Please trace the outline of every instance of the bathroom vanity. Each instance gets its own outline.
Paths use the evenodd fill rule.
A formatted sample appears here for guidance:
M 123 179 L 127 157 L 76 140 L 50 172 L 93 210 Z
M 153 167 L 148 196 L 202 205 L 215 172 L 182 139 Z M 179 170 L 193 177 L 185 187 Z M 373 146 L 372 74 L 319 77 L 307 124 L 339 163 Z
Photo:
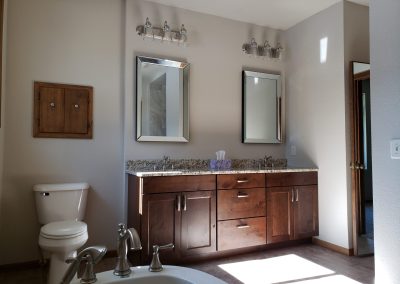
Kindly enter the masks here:
M 151 259 L 153 244 L 162 245 L 173 243 L 176 248 L 160 253 L 160 259 L 166 263 L 173 263 L 234 254 L 273 246 L 278 243 L 284 244 L 300 240 L 310 240 L 312 236 L 318 235 L 318 174 L 316 169 L 272 169 L 266 170 L 222 171 L 128 172 L 128 226 L 136 228 L 140 235 L 143 247 L 139 262 L 147 265 Z

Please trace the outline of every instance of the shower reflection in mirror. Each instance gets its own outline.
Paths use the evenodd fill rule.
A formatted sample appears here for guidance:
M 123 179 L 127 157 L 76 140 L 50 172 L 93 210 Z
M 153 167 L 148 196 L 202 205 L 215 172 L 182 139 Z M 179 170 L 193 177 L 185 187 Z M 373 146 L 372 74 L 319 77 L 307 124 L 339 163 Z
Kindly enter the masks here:
M 137 113 L 136 136 L 137 141 L 154 141 L 177 142 L 188 142 L 189 138 L 188 103 L 188 90 L 189 64 L 184 62 L 175 61 L 141 56 L 137 56 L 136 73 L 136 83 Z

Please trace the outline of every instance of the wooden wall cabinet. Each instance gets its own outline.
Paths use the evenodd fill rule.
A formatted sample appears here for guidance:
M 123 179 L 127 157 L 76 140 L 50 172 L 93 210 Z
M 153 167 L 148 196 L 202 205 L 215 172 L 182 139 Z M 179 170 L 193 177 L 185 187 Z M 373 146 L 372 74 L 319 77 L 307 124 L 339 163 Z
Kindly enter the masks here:
M 318 199 L 317 176 L 317 172 L 307 172 L 303 173 L 297 172 L 289 173 L 275 173 L 266 175 L 267 199 L 267 244 L 291 240 L 302 239 L 318 235 Z
M 34 82 L 34 116 L 33 137 L 61 138 L 92 138 L 92 106 L 93 88 L 88 86 L 84 86 L 61 84 L 38 82 Z
M 173 243 L 176 247 L 171 251 L 160 253 L 160 259 L 166 263 L 174 263 L 186 258 L 216 251 L 216 207 L 215 176 L 211 175 L 204 176 L 147 177 L 141 179 L 143 181 L 130 181 L 129 195 L 136 189 L 132 186 L 132 182 L 142 188 L 142 196 L 137 200 L 137 204 L 142 213 L 140 219 L 135 220 L 134 216 L 128 216 L 128 225 L 138 228 L 138 221 L 140 224 L 140 234 L 142 242 L 141 263 L 148 264 L 151 260 L 153 244 L 162 245 Z M 133 197 L 132 202 L 136 201 Z
M 218 229 L 218 251 L 261 245 L 266 244 L 266 222 L 265 191 L 265 174 L 230 174 L 228 175 L 217 175 Z

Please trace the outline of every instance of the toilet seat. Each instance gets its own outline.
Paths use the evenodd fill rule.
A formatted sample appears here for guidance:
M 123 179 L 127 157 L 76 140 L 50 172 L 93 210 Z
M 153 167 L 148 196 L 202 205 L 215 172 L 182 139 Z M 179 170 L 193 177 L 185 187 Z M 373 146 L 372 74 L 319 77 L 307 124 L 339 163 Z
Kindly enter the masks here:
M 53 240 L 61 239 L 65 239 L 74 238 L 82 235 L 87 233 L 87 224 L 79 221 L 70 220 L 68 221 L 62 221 L 52 222 L 45 225 L 41 228 L 40 232 L 40 236 L 41 236 L 47 239 L 55 239 Z

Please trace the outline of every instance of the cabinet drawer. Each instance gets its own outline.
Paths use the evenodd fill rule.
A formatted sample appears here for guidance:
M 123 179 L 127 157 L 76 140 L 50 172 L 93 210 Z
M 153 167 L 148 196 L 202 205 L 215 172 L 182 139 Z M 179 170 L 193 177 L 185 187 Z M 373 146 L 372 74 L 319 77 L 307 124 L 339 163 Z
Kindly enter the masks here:
M 234 220 L 224 221 L 218 221 L 218 251 L 247 247 L 266 244 L 266 217 L 259 217 L 257 218 L 251 218 Z
M 191 191 L 204 190 L 216 190 L 216 179 L 215 175 L 203 175 L 197 176 L 173 176 L 151 177 L 143 177 L 143 193 L 146 194 L 152 193 L 175 192 Z
M 299 185 L 316 185 L 318 182 L 318 173 L 314 171 L 310 172 L 294 172 L 280 173 L 276 173 L 266 174 L 266 187 L 288 186 Z
M 228 175 L 218 175 L 217 178 L 217 188 L 220 189 L 226 189 L 245 188 L 264 187 L 265 185 L 265 175 L 263 174 L 230 174 Z
M 218 190 L 217 194 L 218 206 L 218 220 L 222 220 L 242 218 L 265 216 L 266 212 L 265 188 L 252 188 L 250 189 L 240 189 L 222 190 Z

